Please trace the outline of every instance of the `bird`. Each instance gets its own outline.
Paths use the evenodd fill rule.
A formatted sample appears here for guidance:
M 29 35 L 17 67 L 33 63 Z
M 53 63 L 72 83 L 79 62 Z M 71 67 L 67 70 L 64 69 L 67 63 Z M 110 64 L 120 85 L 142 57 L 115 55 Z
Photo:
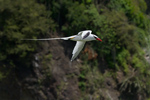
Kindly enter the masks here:
M 73 50 L 72 55 L 71 62 L 77 57 L 83 48 L 86 42 L 88 41 L 97 40 L 102 42 L 102 40 L 97 36 L 93 34 L 92 35 L 92 30 L 83 30 L 85 31 L 81 31 L 77 33 L 79 34 L 67 37 L 53 38 L 38 39 L 21 39 L 24 40 L 58 40 L 56 39 L 69 40 L 76 41 L 76 44 Z

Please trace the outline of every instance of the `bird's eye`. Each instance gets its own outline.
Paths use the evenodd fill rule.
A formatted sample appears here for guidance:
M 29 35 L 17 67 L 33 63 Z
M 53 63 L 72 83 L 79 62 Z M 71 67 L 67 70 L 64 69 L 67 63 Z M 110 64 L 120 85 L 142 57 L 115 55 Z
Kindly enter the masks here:
M 94 36 L 95 39 L 98 37 Z

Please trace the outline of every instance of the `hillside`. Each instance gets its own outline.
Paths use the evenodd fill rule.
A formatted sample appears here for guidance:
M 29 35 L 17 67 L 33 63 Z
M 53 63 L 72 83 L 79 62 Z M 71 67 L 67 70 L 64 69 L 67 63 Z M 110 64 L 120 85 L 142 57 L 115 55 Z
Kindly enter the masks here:
M 150 21 L 149 10 L 150 4 L 149 0 L 98 0 L 69 0 L 71 1 L 63 0 L 26 0 L 28 1 L 17 0 L 13 1 L 9 0 L 1 0 L 0 3 L 0 100 L 149 100 L 150 98 L 150 51 Z M 72 63 L 70 60 L 72 55 L 72 51 L 75 45 L 75 41 L 52 40 L 54 41 L 25 41 L 20 39 L 32 38 L 33 39 L 39 38 L 62 37 L 73 35 L 83 30 L 92 30 L 92 33 L 97 35 L 104 41 L 100 42 L 96 41 L 87 42 L 84 48 L 78 57 Z

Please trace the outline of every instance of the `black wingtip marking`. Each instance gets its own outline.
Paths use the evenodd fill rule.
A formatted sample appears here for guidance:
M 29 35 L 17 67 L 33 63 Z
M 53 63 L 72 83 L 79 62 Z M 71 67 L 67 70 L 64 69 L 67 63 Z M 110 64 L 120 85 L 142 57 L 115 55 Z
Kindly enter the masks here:
M 87 32 L 85 36 L 83 36 L 83 40 L 84 39 L 90 35 L 90 32 Z

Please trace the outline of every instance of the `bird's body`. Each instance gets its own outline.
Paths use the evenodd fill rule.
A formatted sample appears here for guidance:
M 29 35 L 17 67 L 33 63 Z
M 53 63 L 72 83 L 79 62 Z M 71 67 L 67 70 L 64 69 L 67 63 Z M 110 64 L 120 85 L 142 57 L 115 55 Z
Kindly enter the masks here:
M 92 34 L 92 31 L 90 30 L 86 30 L 84 31 L 79 32 L 77 35 L 75 35 L 67 37 L 58 38 L 54 38 L 40 39 L 23 39 L 26 40 L 54 40 L 59 39 L 68 40 L 77 41 L 73 51 L 72 53 L 73 55 L 71 59 L 72 62 L 78 55 L 83 48 L 87 40 L 88 41 L 96 40 L 103 41 L 96 36 L 97 35 Z

